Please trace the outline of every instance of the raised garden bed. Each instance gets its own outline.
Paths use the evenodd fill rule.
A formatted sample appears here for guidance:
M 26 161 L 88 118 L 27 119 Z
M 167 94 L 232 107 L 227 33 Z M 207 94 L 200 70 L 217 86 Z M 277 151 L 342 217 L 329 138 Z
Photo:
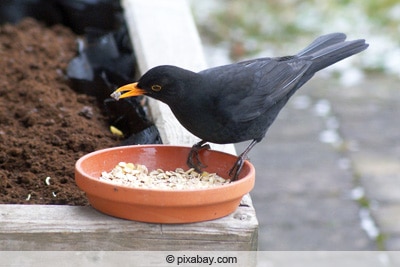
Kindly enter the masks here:
M 253 250 L 257 248 L 257 232 L 258 224 L 250 198 L 246 196 L 242 205 L 232 214 L 224 218 L 202 223 L 179 225 L 148 224 L 116 219 L 102 214 L 89 207 L 57 205 L 21 205 L 0 204 L 0 248 L 10 250 L 47 250 L 51 249 L 80 250 L 120 250 L 131 249 L 154 250 Z M 206 67 L 199 38 L 186 2 L 181 0 L 169 1 L 131 1 L 122 1 L 135 51 L 140 74 L 155 65 L 166 64 L 178 65 L 195 71 Z M 29 107 L 27 100 L 18 114 L 27 122 L 9 119 L 8 124 L 22 127 L 15 135 L 27 132 L 35 125 L 45 125 L 47 119 L 56 126 L 61 126 L 60 132 L 64 131 L 65 138 L 58 138 L 49 129 L 43 134 L 37 130 L 32 132 L 37 135 L 29 141 L 38 139 L 68 147 L 72 152 L 66 156 L 73 162 L 80 156 L 88 152 L 104 147 L 116 145 L 120 140 L 108 132 L 106 119 L 96 107 L 94 98 L 79 94 L 71 97 L 71 92 L 57 69 L 62 70 L 63 66 L 58 66 L 48 71 L 62 84 L 56 96 L 44 77 L 43 91 L 31 96 L 32 90 L 25 93 L 27 98 L 35 99 L 46 98 L 51 112 L 43 113 L 45 120 L 39 107 Z M 56 170 L 54 176 L 46 172 L 59 164 L 54 163 L 36 166 L 36 171 L 27 178 L 20 173 L 20 179 L 4 185 L 7 190 L 11 190 L 14 186 L 32 184 L 38 188 L 45 188 L 45 193 L 40 197 L 40 193 L 23 192 L 21 201 L 15 203 L 26 203 L 29 193 L 30 199 L 50 199 L 51 203 L 64 204 L 66 200 L 60 201 L 65 184 L 75 186 L 72 173 L 74 168 L 68 167 L 65 160 L 60 164 L 64 167 L 65 176 L 61 177 Z M 149 109 L 159 130 L 164 143 L 189 146 L 198 140 L 179 125 L 168 108 L 162 103 L 149 100 Z M 12 159 L 19 162 L 14 165 L 27 164 L 23 157 L 32 157 L 31 152 L 18 146 L 19 138 L 6 137 L 13 141 L 7 147 L 15 145 Z M 63 152 L 57 150 L 57 146 L 51 145 L 45 151 L 37 152 L 38 159 L 30 159 L 31 165 L 39 164 L 44 155 L 52 155 L 58 158 Z M 23 96 L 12 95 L 3 85 L 0 92 L 7 95 L 8 100 L 18 104 Z M 82 123 L 74 133 L 65 135 L 65 127 L 80 125 L 76 120 Z M 233 145 L 225 145 L 212 148 L 234 153 Z M 70 140 L 77 133 L 87 139 L 94 138 L 92 142 Z M 2 174 L 5 180 L 14 171 L 8 170 Z M 4 163 L 10 159 L 8 154 L 2 154 Z M 67 102 L 58 106 L 61 97 Z M 65 194 L 65 199 L 72 199 L 71 195 Z M 34 151 L 38 148 L 31 144 L 30 148 Z M 75 204 L 85 205 L 84 201 Z M 50 186 L 46 181 L 48 175 Z M 3 133 L 0 138 L 6 138 Z

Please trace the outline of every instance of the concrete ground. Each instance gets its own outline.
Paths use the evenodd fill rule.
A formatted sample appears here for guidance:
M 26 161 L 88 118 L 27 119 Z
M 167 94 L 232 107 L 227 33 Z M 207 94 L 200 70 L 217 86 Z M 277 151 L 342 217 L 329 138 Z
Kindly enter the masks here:
M 260 224 L 259 237 L 259 250 L 400 250 L 400 244 L 400 112 L 400 92 L 397 79 L 388 77 L 371 75 L 361 84 L 349 87 L 343 87 L 336 81 L 326 79 L 319 75 L 299 90 L 282 111 L 262 142 L 255 147 L 250 154 L 250 159 L 256 168 L 256 185 L 251 194 Z M 236 147 L 239 154 L 248 143 L 240 143 Z

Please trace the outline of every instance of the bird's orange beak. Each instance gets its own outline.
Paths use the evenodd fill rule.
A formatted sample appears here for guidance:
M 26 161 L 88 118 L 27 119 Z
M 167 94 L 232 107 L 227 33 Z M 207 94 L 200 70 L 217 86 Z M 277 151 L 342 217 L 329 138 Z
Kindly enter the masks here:
M 117 100 L 118 100 L 121 98 L 125 98 L 134 96 L 138 96 L 143 95 L 146 91 L 137 87 L 138 82 L 134 83 L 133 83 L 125 85 L 121 87 L 114 91 L 111 95 L 111 97 Z

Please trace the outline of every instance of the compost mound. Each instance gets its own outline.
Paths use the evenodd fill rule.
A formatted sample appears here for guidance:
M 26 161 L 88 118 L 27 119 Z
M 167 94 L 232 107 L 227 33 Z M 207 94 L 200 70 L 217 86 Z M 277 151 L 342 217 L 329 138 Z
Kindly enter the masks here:
M 66 73 L 67 65 L 76 54 L 76 35 L 68 28 L 58 25 L 47 27 L 31 19 L 25 19 L 16 25 L 7 24 L 0 26 L 0 187 L 0 203 L 17 204 L 48 204 L 89 205 L 84 194 L 76 185 L 74 179 L 74 165 L 77 159 L 85 154 L 98 149 L 114 146 L 121 142 L 108 129 L 107 117 L 103 114 L 96 101 L 95 97 L 77 93 L 69 85 Z

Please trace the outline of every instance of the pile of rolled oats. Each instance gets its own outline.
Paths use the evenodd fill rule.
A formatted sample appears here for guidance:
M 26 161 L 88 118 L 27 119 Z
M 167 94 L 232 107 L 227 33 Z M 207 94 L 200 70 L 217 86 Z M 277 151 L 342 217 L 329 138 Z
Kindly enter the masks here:
M 215 173 L 210 173 L 204 172 L 200 174 L 196 172 L 193 168 L 186 171 L 178 167 L 175 171 L 165 171 L 161 169 L 154 170 L 149 172 L 146 166 L 139 164 L 120 162 L 109 172 L 102 172 L 100 180 L 114 184 L 146 189 L 178 190 L 197 189 L 204 189 L 229 184 L 230 180 L 222 178 Z

